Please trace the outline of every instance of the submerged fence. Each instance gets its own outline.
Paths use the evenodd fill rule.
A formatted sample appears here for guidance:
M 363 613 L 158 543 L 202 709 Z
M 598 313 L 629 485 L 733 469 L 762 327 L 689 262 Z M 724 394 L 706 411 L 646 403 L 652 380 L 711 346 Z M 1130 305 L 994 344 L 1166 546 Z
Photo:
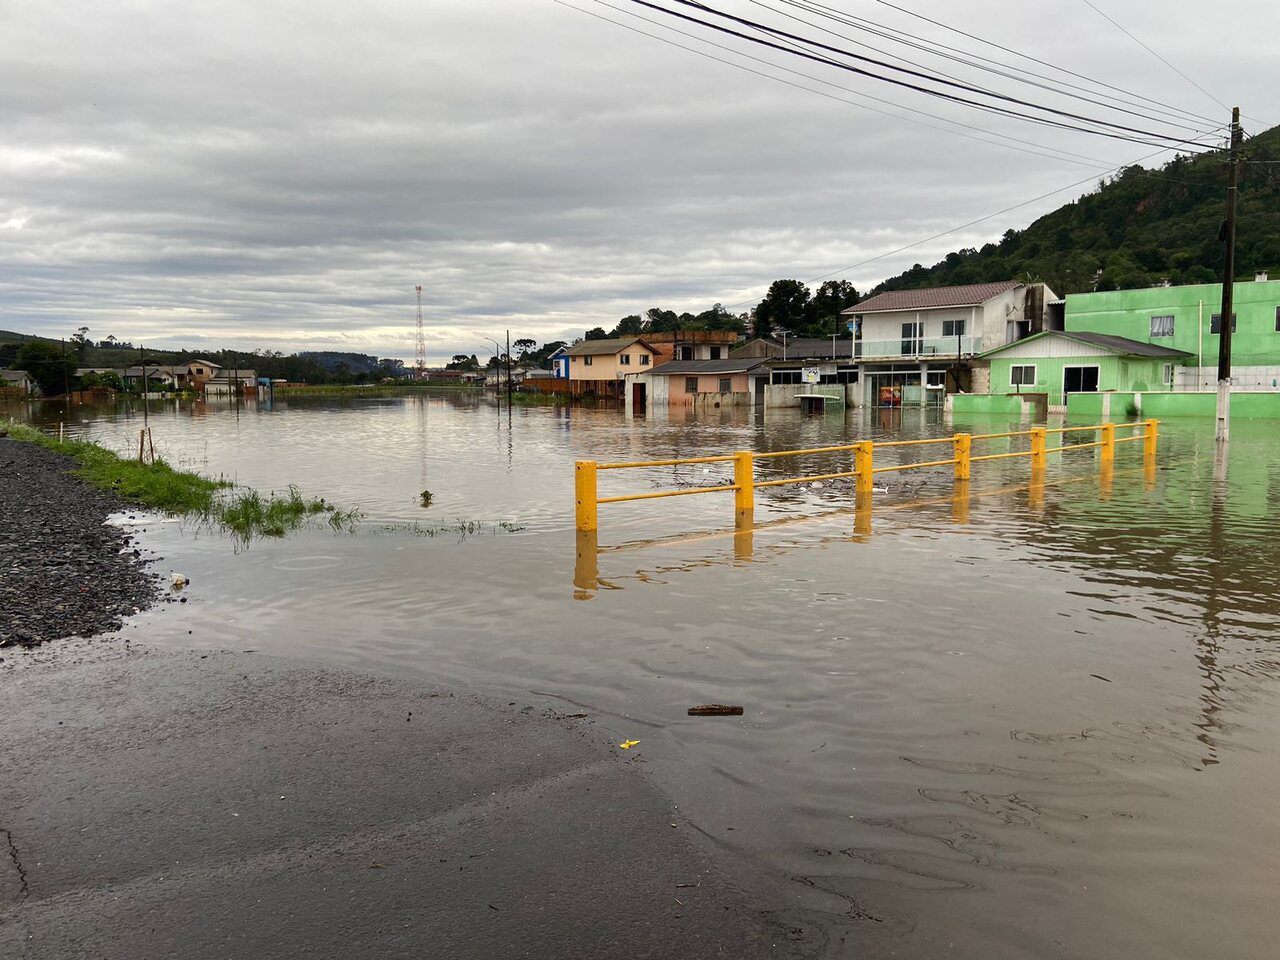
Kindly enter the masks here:
M 1042 428 L 986 434 L 959 434 L 938 438 L 879 442 L 867 441 L 841 445 L 759 453 L 744 451 L 716 456 L 600 464 L 595 461 L 576 461 L 575 469 L 576 527 L 579 532 L 595 532 L 598 528 L 598 505 L 605 504 L 726 492 L 734 492 L 736 526 L 740 528 L 752 526 L 755 489 L 853 477 L 859 500 L 871 497 L 875 475 L 950 466 L 958 483 L 968 483 L 973 463 L 1028 457 L 1034 480 L 1045 471 L 1047 454 L 1099 447 L 1101 469 L 1107 473 L 1113 468 L 1117 444 L 1142 441 L 1145 460 L 1154 463 L 1158 438 L 1158 422 L 1154 419 L 1129 423 L 1111 423 L 1079 427 Z M 598 497 L 598 471 L 634 469 L 711 463 L 733 463 L 734 481 L 730 484 Z M 853 470 L 756 481 L 754 464 L 759 460 L 852 451 Z M 950 444 L 951 457 L 918 462 L 876 466 L 876 451 L 891 448 Z M 1028 450 L 973 455 L 974 443 L 1016 437 L 1029 437 Z M 1094 441 L 1049 446 L 1049 437 L 1092 431 L 1097 437 Z M 1141 430 L 1128 436 L 1117 437 L 1117 431 Z

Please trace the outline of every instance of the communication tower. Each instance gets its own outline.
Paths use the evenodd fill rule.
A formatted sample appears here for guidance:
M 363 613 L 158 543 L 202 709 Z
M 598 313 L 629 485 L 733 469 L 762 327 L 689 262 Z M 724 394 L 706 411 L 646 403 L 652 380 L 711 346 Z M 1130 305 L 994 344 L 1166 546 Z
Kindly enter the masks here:
M 423 325 L 421 296 L 422 292 L 422 285 L 416 285 L 417 303 L 416 330 L 416 377 L 423 380 L 426 375 L 426 345 Z

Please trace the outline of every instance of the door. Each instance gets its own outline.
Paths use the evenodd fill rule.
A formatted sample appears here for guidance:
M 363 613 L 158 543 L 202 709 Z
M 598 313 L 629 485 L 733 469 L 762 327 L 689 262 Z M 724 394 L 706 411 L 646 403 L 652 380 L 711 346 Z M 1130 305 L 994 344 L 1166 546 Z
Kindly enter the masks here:
M 767 382 L 766 378 L 762 376 L 756 378 L 754 382 L 755 386 L 755 406 L 759 409 L 763 409 L 765 398 L 765 390 Z
M 646 403 L 646 385 L 642 383 L 637 382 L 633 384 L 632 396 L 633 412 L 639 413 L 644 411 Z

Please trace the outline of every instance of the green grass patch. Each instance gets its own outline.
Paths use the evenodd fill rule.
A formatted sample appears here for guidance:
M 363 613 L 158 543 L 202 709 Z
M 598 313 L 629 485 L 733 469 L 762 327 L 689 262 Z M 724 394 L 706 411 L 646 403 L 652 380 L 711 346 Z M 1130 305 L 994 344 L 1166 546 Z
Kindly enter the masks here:
M 341 510 L 322 499 L 305 499 L 294 485 L 283 495 L 271 494 L 265 497 L 255 490 L 238 488 L 227 479 L 211 479 L 192 472 L 176 470 L 161 459 L 149 464 L 122 457 L 94 443 L 81 440 L 60 440 L 24 424 L 9 424 L 8 429 L 11 439 L 33 443 L 74 459 L 80 466 L 72 472 L 93 486 L 115 493 L 129 503 L 159 512 L 187 516 L 224 527 L 246 546 L 255 537 L 282 537 L 313 518 L 322 518 L 336 531 L 350 530 L 359 519 L 358 510 Z

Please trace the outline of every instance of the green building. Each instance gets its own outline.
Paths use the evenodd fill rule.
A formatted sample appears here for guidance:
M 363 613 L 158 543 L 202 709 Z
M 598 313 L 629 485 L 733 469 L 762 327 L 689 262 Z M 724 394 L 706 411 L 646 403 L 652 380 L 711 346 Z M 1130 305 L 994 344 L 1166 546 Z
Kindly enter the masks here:
M 1065 407 L 1069 395 L 1083 393 L 1094 394 L 1112 392 L 1139 393 L 1169 390 L 1178 366 L 1190 359 L 1190 354 L 1171 347 L 1096 332 L 1046 331 L 987 352 L 981 356 L 989 362 L 990 393 L 1000 395 L 1038 395 L 1046 397 L 1049 409 Z
M 1216 388 L 1220 323 L 1221 283 L 1073 294 L 1066 297 L 1064 331 L 1102 333 L 1171 348 L 1189 355 L 1176 367 L 1170 389 L 1181 391 L 1212 390 Z M 1232 378 L 1234 391 L 1280 391 L 1280 281 L 1271 281 L 1262 273 L 1255 282 L 1236 282 L 1234 292 L 1235 324 L 1232 337 Z

